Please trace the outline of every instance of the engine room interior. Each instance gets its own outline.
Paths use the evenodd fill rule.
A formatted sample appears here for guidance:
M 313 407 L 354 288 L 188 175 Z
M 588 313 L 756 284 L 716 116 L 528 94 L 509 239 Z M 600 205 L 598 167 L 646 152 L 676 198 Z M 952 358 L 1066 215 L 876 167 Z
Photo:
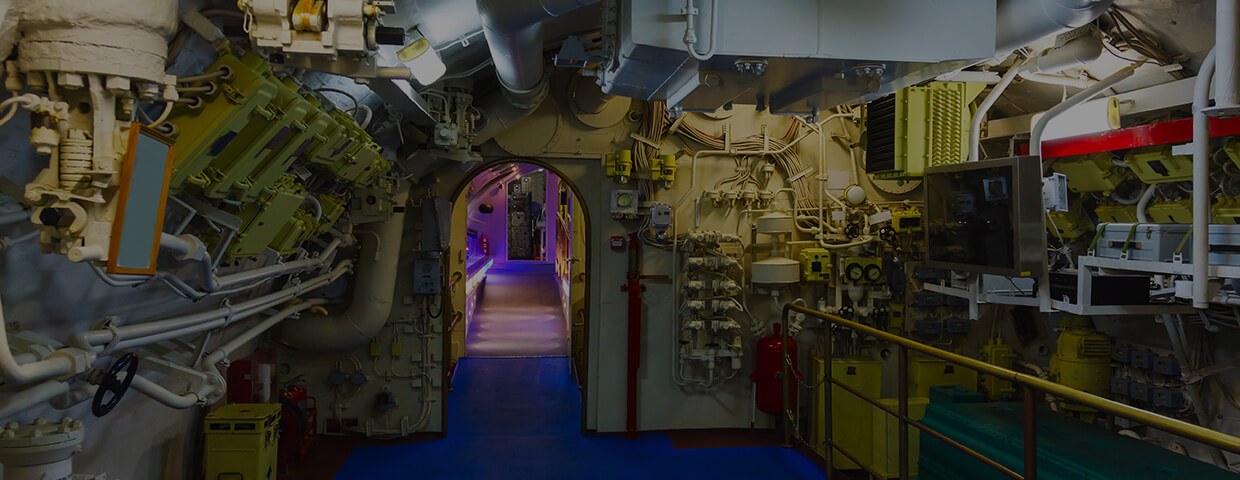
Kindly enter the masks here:
M 88 480 L 776 478 L 785 479 L 1225 479 L 1240 471 L 1240 0 L 768 0 L 0 0 L 0 480 Z

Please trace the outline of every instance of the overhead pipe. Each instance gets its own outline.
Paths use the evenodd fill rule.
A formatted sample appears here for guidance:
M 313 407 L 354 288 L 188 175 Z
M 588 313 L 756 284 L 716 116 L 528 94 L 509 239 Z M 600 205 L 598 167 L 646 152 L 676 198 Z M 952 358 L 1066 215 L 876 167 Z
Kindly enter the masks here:
M 548 84 L 544 68 L 542 22 L 598 2 L 598 0 L 540 0 L 525 2 L 506 0 L 477 0 L 477 9 L 483 23 L 483 31 L 502 88 L 479 99 L 478 106 L 487 116 L 486 124 L 478 130 L 474 143 L 481 144 L 503 131 L 534 111 L 547 96 Z
M 55 355 L 30 363 L 20 364 L 14 356 L 8 342 L 7 324 L 3 312 L 3 304 L 0 302 L 0 374 L 7 383 L 19 385 L 66 375 L 73 373 L 75 368 L 75 362 L 70 356 Z
M 1235 109 L 1240 103 L 1240 43 L 1240 3 L 1236 0 L 1216 0 L 1216 9 L 1215 48 L 1217 52 L 1214 76 L 1215 102 L 1215 109 Z
M 1049 35 L 1060 33 L 1083 26 L 1093 21 L 1111 7 L 1113 0 L 998 0 L 996 14 L 996 36 L 995 51 L 1000 54 L 1005 54 L 1028 45 Z
M 402 240 L 404 236 L 406 214 L 401 207 L 373 231 L 377 234 L 373 241 L 364 241 L 361 250 L 352 303 L 346 311 L 335 315 L 303 316 L 295 322 L 281 324 L 275 334 L 277 341 L 294 349 L 326 353 L 337 353 L 350 351 L 365 344 L 381 331 L 391 314 L 396 284 Z M 402 207 L 409 201 L 409 185 L 403 185 L 396 195 L 395 204 Z
M 968 161 L 980 161 L 980 133 L 982 124 L 989 110 L 1023 68 L 1024 63 L 1016 63 L 1006 72 L 979 105 L 973 115 L 970 127 L 970 137 L 969 141 L 970 149 Z
M 1192 304 L 1195 309 L 1208 308 L 1210 299 L 1208 289 L 1209 267 L 1209 232 L 1211 196 L 1209 192 L 1209 128 L 1206 110 L 1210 105 L 1210 89 L 1217 62 L 1216 49 L 1212 49 L 1203 61 L 1195 81 L 1192 109 L 1193 114 L 1192 131 L 1193 135 L 1192 148 L 1193 165 L 1192 188 L 1193 194 L 1192 253 Z M 1218 4 L 1233 3 L 1229 0 L 1219 0 Z M 1216 99 L 1223 99 L 1221 92 L 1216 92 Z
M 1096 84 L 1070 97 L 1049 110 L 1041 116 L 1031 131 L 1030 152 L 1034 155 L 1041 155 L 1041 142 L 1044 132 L 1050 121 L 1057 117 L 1066 111 L 1084 102 L 1089 100 L 1123 80 L 1132 76 L 1136 69 L 1144 63 L 1138 62 L 1129 65 L 1102 80 Z
M 54 380 L 48 380 L 39 384 L 12 394 L 0 399 L 0 420 L 4 420 L 70 391 L 69 385 L 65 382 Z

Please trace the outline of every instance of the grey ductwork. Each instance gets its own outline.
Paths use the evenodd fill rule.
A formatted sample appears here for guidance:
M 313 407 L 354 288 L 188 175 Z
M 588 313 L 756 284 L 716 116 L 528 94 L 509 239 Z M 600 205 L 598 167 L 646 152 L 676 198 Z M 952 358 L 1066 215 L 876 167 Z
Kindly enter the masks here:
M 542 22 L 594 3 L 599 0 L 547 0 L 525 1 L 501 0 L 477 0 L 477 8 L 483 24 L 483 29 L 502 88 L 480 99 L 477 104 L 487 117 L 486 125 L 479 129 L 474 140 L 475 145 L 483 143 L 512 125 L 535 110 L 546 96 L 548 84 L 544 70 Z
M 332 353 L 348 352 L 364 345 L 382 330 L 391 314 L 399 265 L 398 261 L 405 227 L 404 207 L 410 195 L 406 184 L 397 192 L 394 202 L 400 208 L 387 220 L 372 230 L 376 235 L 359 236 L 362 246 L 358 260 L 354 298 L 348 310 L 338 314 L 324 315 L 303 314 L 300 319 L 282 323 L 274 336 L 277 341 L 295 349 L 315 352 Z
M 1113 0 L 999 0 L 997 5 L 996 44 L 996 53 L 1003 54 L 1024 47 L 1048 35 L 1059 33 L 1083 26 L 1103 14 L 1112 4 Z

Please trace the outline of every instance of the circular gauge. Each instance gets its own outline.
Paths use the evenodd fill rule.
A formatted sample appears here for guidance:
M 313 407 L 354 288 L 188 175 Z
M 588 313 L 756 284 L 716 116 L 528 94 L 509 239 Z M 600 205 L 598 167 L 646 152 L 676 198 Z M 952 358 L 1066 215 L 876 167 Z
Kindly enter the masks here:
M 854 282 L 859 281 L 864 277 L 864 269 L 862 265 L 858 263 L 851 263 L 846 266 L 844 271 L 846 276 L 849 280 Z
M 881 267 L 875 264 L 871 264 L 864 267 L 864 275 L 867 280 L 871 282 L 877 282 L 881 278 L 882 272 Z
M 628 207 L 632 205 L 632 198 L 631 194 L 626 193 L 618 194 L 616 200 L 618 205 L 622 207 Z

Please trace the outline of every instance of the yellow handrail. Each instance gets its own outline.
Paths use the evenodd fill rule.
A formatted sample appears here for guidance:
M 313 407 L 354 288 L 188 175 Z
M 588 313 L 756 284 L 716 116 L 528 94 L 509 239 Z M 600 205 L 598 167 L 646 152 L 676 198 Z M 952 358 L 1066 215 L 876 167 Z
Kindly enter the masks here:
M 1059 397 L 1069 402 L 1128 419 L 1177 435 L 1234 453 L 1240 454 L 1240 438 L 1203 427 L 1170 418 L 1055 383 L 1035 376 L 1027 375 L 933 347 L 827 313 L 791 304 L 786 304 L 783 315 L 786 321 L 789 313 L 794 312 L 821 319 L 831 323 L 873 336 L 880 340 L 888 342 L 968 368 Z

